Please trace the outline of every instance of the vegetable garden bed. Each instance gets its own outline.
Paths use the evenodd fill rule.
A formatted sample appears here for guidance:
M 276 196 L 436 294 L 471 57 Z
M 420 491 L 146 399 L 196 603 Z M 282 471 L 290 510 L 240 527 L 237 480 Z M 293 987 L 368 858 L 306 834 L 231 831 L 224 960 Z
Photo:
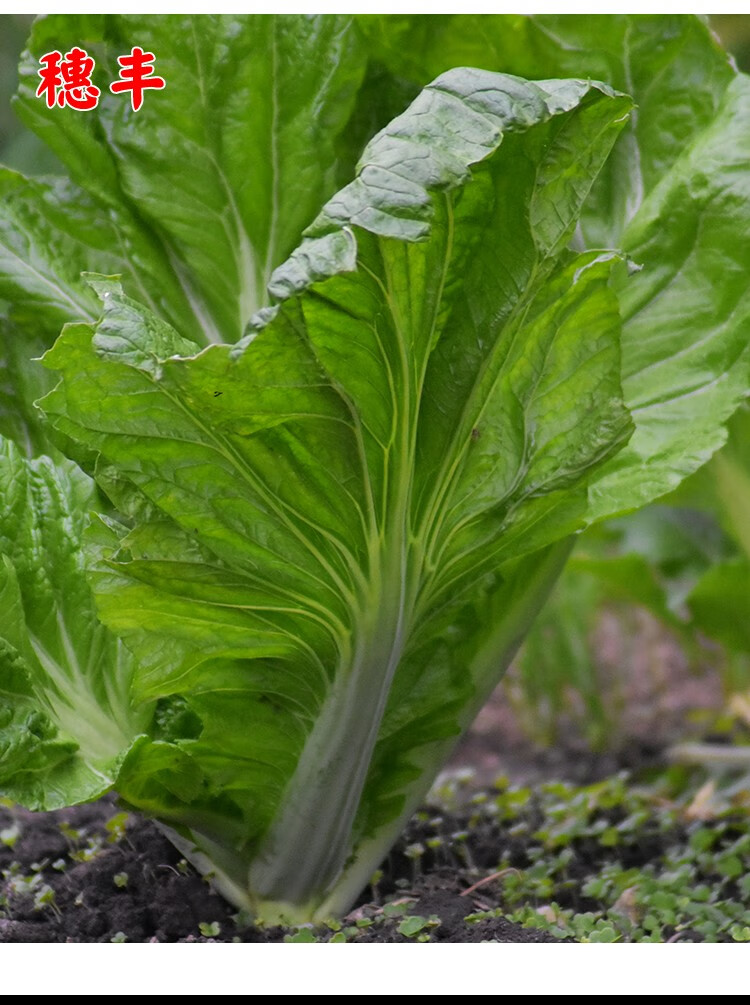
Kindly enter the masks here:
M 181 862 L 187 860 L 234 906 L 238 934 L 254 920 L 300 926 L 293 939 L 323 938 L 333 916 L 332 938 L 461 939 L 464 902 L 476 915 L 463 934 L 507 932 L 494 907 L 579 938 L 744 937 L 744 905 L 722 885 L 729 927 L 678 900 L 661 916 L 620 852 L 637 855 L 641 825 L 668 873 L 683 868 L 672 856 L 708 853 L 679 815 L 656 817 L 615 782 L 595 794 L 543 788 L 533 800 L 504 792 L 476 796 L 471 812 L 440 805 L 413 823 L 381 886 L 392 905 L 350 912 L 527 635 L 582 532 L 667 495 L 719 451 L 750 387 L 750 85 L 698 17 L 179 16 L 55 15 L 35 21 L 21 62 L 15 108 L 68 172 L 41 179 L 0 167 L 0 794 L 30 809 L 58 811 L 37 842 L 25 816 L 8 820 L 7 934 L 32 932 L 44 917 L 59 936 L 116 939 L 234 936 L 223 904 Z M 189 933 L 136 917 L 160 867 L 201 892 L 172 894 L 195 904 Z M 167 854 L 151 823 L 123 832 L 108 808 L 69 809 L 115 792 L 125 807 L 153 819 L 178 850 Z M 730 887 L 745 850 L 730 827 L 715 839 Z M 554 800 L 572 808 L 575 836 L 562 847 L 548 835 Z M 157 61 L 147 94 L 126 98 L 125 65 Z M 593 902 L 594 869 L 607 878 L 627 925 Z M 67 86 L 60 65 L 97 70 L 96 83 Z M 745 564 L 732 560 L 732 583 L 747 575 Z
M 0 867 L 3 873 L 0 942 L 543 942 L 564 939 L 579 942 L 750 942 L 750 840 L 744 796 L 707 819 L 691 785 L 660 784 L 634 788 L 623 774 L 583 787 L 561 782 L 526 788 L 501 785 L 476 792 L 466 774 L 445 778 L 431 803 L 414 817 L 358 905 L 344 919 L 295 928 L 256 925 L 212 891 L 151 822 L 122 814 L 109 798 L 89 806 L 40 815 L 0 810 Z

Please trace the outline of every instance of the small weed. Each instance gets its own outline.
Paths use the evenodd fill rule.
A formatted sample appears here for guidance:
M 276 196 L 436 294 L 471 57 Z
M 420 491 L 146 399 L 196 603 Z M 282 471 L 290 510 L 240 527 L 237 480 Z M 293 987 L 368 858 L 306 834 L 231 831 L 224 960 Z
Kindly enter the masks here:
M 420 873 L 420 861 L 425 852 L 425 845 L 419 842 L 408 845 L 404 850 L 404 854 L 412 863 L 412 882 L 416 883 Z
M 417 915 L 405 916 L 398 926 L 397 930 L 401 935 L 411 938 L 424 934 L 429 938 L 429 934 L 424 930 L 439 927 L 440 921 L 436 915 L 432 915 L 428 918 Z
M 110 843 L 117 843 L 122 839 L 125 834 L 127 823 L 129 819 L 129 814 L 125 812 L 121 812 L 110 818 L 105 825 L 105 829 L 108 835 L 107 840 Z
M 21 834 L 21 828 L 17 823 L 13 823 L 12 825 L 1 830 L 0 831 L 0 843 L 9 848 L 13 848 Z
M 317 943 L 320 941 L 311 927 L 304 926 L 298 929 L 292 934 L 288 934 L 284 936 L 284 943 Z
M 373 900 L 379 899 L 379 885 L 383 878 L 383 872 L 381 869 L 377 869 L 373 874 L 370 880 L 371 891 Z
M 84 847 L 73 847 L 70 852 L 70 857 L 73 861 L 80 862 L 88 862 L 95 858 L 104 848 L 104 838 L 99 835 L 92 835 L 87 841 Z M 66 833 L 66 838 L 71 834 L 76 834 L 78 842 L 85 836 L 84 832 L 72 831 Z
M 84 837 L 85 833 L 83 830 L 78 830 L 72 827 L 65 821 L 60 821 L 59 826 L 60 832 L 64 835 L 70 844 L 75 845 Z
M 410 905 L 413 901 L 409 899 L 403 899 L 386 903 L 383 907 L 383 913 L 386 917 L 393 918 L 400 917 L 404 915 Z
M 58 916 L 60 912 L 54 900 L 54 890 L 44 882 L 34 891 L 34 911 L 44 911 L 48 909 Z
M 251 912 L 245 909 L 241 909 L 236 913 L 230 916 L 236 928 L 246 928 L 253 924 L 254 918 Z

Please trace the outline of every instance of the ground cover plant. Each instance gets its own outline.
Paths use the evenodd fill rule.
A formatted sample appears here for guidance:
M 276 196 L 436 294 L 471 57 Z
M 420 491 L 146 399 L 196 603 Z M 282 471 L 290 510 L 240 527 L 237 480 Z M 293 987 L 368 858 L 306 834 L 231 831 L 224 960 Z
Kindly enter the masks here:
M 269 921 L 318 921 L 349 910 L 506 666 L 560 573 L 578 531 L 670 492 L 716 452 L 749 385 L 750 87 L 697 18 L 53 17 L 36 22 L 22 64 L 17 111 L 66 165 L 69 178 L 26 178 L 6 169 L 0 176 L 0 293 L 4 298 L 0 547 L 2 551 L 0 785 L 5 796 L 34 809 L 55 809 L 116 791 L 123 803 L 158 819 L 178 848 L 236 905 Z M 136 110 L 109 92 L 87 115 L 47 105 L 36 95 L 41 54 L 84 44 L 112 80 L 118 54 L 138 44 L 155 53 L 167 86 Z

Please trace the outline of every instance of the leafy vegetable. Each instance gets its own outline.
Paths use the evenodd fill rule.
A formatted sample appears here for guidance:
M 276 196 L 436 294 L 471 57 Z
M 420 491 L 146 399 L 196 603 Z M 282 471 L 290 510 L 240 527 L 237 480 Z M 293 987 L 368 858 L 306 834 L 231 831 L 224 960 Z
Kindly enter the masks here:
M 0 644 L 0 783 L 3 793 L 33 809 L 52 809 L 99 797 L 113 786 L 122 752 L 144 728 L 147 716 L 135 709 L 128 693 L 133 663 L 127 651 L 98 622 L 83 571 L 80 537 L 96 490 L 88 478 L 70 462 L 54 465 L 47 457 L 28 462 L 10 441 L 2 441 L 0 448 L 0 482 L 3 504 L 0 520 L 2 637 Z
M 203 725 L 199 737 L 180 738 L 178 772 L 189 758 L 200 805 L 182 814 L 219 814 L 230 791 L 229 817 L 241 813 L 244 842 L 254 843 L 250 881 L 254 895 L 305 905 L 334 879 L 350 854 L 352 827 L 365 835 L 403 803 L 406 783 L 423 777 L 411 760 L 412 751 L 459 732 L 458 712 L 475 689 L 451 651 L 464 635 L 457 621 L 468 603 L 505 587 L 482 581 L 503 562 L 537 550 L 580 525 L 586 504 L 586 474 L 628 436 L 628 418 L 619 400 L 618 317 L 609 282 L 615 255 L 570 256 L 564 249 L 588 181 L 609 148 L 603 140 L 586 160 L 586 143 L 623 123 L 628 101 L 580 83 L 538 85 L 463 71 L 445 76 L 368 148 L 359 177 L 327 206 L 298 253 L 276 273 L 271 290 L 285 299 L 245 342 L 187 357 L 185 341 L 103 279 L 104 318 L 93 336 L 87 325 L 69 327 L 45 361 L 64 372 L 64 382 L 44 402 L 56 426 L 116 468 L 157 510 L 128 533 L 109 524 L 115 555 L 101 566 L 97 580 L 101 616 L 128 644 L 140 662 L 133 689 L 140 700 L 184 697 Z M 519 154 L 537 164 L 535 176 L 521 179 L 513 205 L 538 219 L 536 235 L 514 227 L 514 244 L 503 253 L 496 243 L 497 223 L 476 221 L 478 199 L 504 217 L 516 177 L 511 158 L 492 157 L 508 127 L 517 129 Z M 238 886 L 248 867 L 243 859 L 225 866 Z M 361 812 L 357 809 L 374 755 L 376 770 Z M 485 162 L 468 190 L 466 163 Z M 208 766 L 222 778 L 222 791 L 212 792 Z M 430 143 L 440 126 L 453 148 Z M 438 696 L 437 708 L 424 704 L 422 689 Z M 453 334 L 441 353 L 435 347 L 445 329 Z M 383 190 L 386 170 L 402 180 Z M 431 204 L 427 185 L 446 191 Z
M 635 508 L 672 486 L 709 456 L 722 439 L 721 426 L 746 391 L 749 364 L 744 327 L 749 300 L 736 268 L 747 254 L 749 212 L 744 125 L 750 94 L 693 20 L 684 20 L 707 66 L 722 63 L 689 141 L 650 156 L 659 179 L 622 231 L 620 201 L 602 202 L 600 175 L 633 107 L 630 97 L 589 79 L 534 72 L 535 80 L 463 67 L 442 73 L 367 144 L 350 183 L 331 195 L 376 111 L 366 108 L 375 72 L 388 82 L 389 104 L 410 88 L 384 62 L 364 80 L 369 19 L 225 18 L 190 18 L 46 19 L 36 24 L 20 90 L 19 110 L 66 162 L 79 191 L 21 180 L 6 212 L 8 261 L 0 280 L 15 326 L 37 302 L 46 325 L 68 322 L 44 362 L 61 380 L 41 401 L 56 440 L 94 476 L 110 501 L 92 514 L 84 545 L 99 617 L 133 656 L 122 681 L 120 720 L 100 767 L 72 722 L 54 718 L 70 757 L 98 767 L 126 803 L 159 817 L 178 844 L 232 900 L 266 917 L 304 921 L 343 911 L 352 902 L 509 661 L 565 562 L 575 532 L 601 517 Z M 90 44 L 106 66 L 133 41 L 153 49 L 171 85 L 134 115 L 108 95 L 95 116 L 65 118 L 32 98 L 34 57 L 53 41 Z M 105 209 L 123 266 L 100 254 L 103 238 L 93 225 Z M 613 235 L 642 270 L 634 275 L 623 252 L 584 247 L 593 233 Z M 38 673 L 23 695 L 27 705 L 46 702 L 47 681 Z M 80 568 L 82 516 L 75 530 L 58 525 Z M 699 276 L 709 303 L 679 310 Z M 108 658 L 83 689 L 95 693 L 114 673 Z M 22 653 L 25 631 L 0 624 L 0 635 Z

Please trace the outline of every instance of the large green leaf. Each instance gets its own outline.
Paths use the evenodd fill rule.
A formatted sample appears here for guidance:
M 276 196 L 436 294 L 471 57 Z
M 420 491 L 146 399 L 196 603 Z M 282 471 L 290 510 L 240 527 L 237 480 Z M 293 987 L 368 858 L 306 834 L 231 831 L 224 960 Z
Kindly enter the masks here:
M 595 490 L 597 516 L 634 508 L 669 490 L 708 459 L 726 439 L 725 424 L 750 387 L 750 287 L 747 282 L 747 265 L 750 255 L 750 77 L 738 76 L 727 90 L 716 118 L 682 155 L 644 203 L 623 237 L 623 247 L 643 268 L 623 293 L 623 389 L 636 423 L 636 432 L 627 450 L 601 474 Z
M 50 452 L 51 448 L 32 402 L 49 388 L 48 376 L 36 361 L 68 320 L 93 321 L 99 315 L 98 299 L 80 275 L 90 269 L 118 274 L 150 307 L 191 331 L 192 317 L 171 268 L 144 239 L 139 247 L 131 241 L 121 218 L 105 214 L 88 195 L 63 178 L 29 179 L 7 169 L 0 168 L 0 295 L 7 303 L 7 319 L 0 324 L 0 363 L 3 373 L 3 387 L 0 402 L 0 432 L 13 438 L 32 454 Z
M 645 195 L 652 190 L 688 145 L 713 120 L 726 88 L 735 75 L 729 59 L 701 18 L 682 15 L 477 15 L 456 14 L 444 16 L 382 15 L 361 18 L 361 28 L 368 40 L 370 57 L 386 66 L 400 81 L 390 89 L 403 92 L 405 81 L 419 87 L 451 67 L 466 65 L 528 77 L 587 77 L 603 81 L 632 96 L 636 104 L 633 115 L 596 182 L 582 216 L 581 229 L 588 246 L 618 247 L 624 229 Z
M 373 53 L 394 73 L 418 86 L 446 67 L 467 64 L 534 77 L 590 75 L 632 95 L 637 107 L 584 206 L 578 237 L 589 245 L 622 248 L 642 270 L 622 287 L 624 394 L 637 428 L 630 446 L 600 472 L 592 492 L 593 520 L 636 508 L 671 490 L 712 455 L 727 438 L 723 426 L 750 388 L 750 285 L 747 281 L 750 239 L 750 79 L 737 73 L 703 21 L 693 16 L 633 15 L 573 16 L 461 15 L 426 17 L 402 15 L 365 18 L 362 23 Z
M 66 321 L 93 320 L 99 315 L 96 299 L 80 275 L 91 270 L 121 275 L 129 288 L 149 306 L 199 338 L 191 312 L 177 278 L 162 249 L 128 214 L 125 207 L 107 212 L 83 190 L 65 178 L 28 179 L 9 169 L 0 168 L 0 295 L 9 302 L 12 319 L 37 336 L 54 337 Z
M 115 232 L 114 248 L 126 257 L 125 288 L 200 343 L 237 340 L 252 313 L 265 301 L 265 286 L 272 270 L 295 248 L 302 231 L 334 189 L 338 162 L 337 142 L 346 125 L 364 67 L 362 51 L 350 17 L 315 18 L 233 15 L 167 16 L 52 15 L 36 22 L 20 70 L 21 82 L 15 110 L 54 149 L 81 190 L 88 192 Z M 40 55 L 54 48 L 63 52 L 80 45 L 98 61 L 92 79 L 102 92 L 98 108 L 85 114 L 69 108 L 49 107 L 36 95 Z M 155 70 L 168 84 L 163 90 L 147 90 L 141 110 L 132 112 L 128 94 L 111 95 L 107 85 L 118 78 L 117 58 L 136 45 L 155 54 Z M 81 237 L 76 212 L 61 213 L 63 227 L 72 238 Z M 113 271 L 103 257 L 87 269 L 104 273 Z M 66 320 L 82 318 L 74 312 Z
M 728 534 L 733 553 L 705 569 L 686 599 L 694 624 L 703 634 L 722 643 L 726 648 L 730 666 L 748 659 L 750 649 L 750 407 L 746 406 L 737 411 L 730 422 L 728 442 L 703 469 L 685 483 L 673 498 L 682 505 L 694 506 L 711 514 Z
M 0 220 L 0 295 L 11 304 L 14 320 L 34 330 L 35 335 L 55 336 L 66 320 L 95 320 L 97 313 L 97 303 L 91 292 L 80 280 L 80 273 L 92 265 L 81 245 L 61 233 L 44 214 L 45 206 L 49 204 L 50 186 L 32 182 L 9 169 L 0 169 L 0 199 L 3 205 Z M 58 197 L 62 195 L 62 184 L 57 187 Z M 108 265 L 113 260 L 104 258 Z
M 462 69 L 442 76 L 367 147 L 356 180 L 331 200 L 269 286 L 279 305 L 256 316 L 251 334 L 236 346 L 213 346 L 193 357 L 184 338 L 104 278 L 95 281 L 105 309 L 93 339 L 87 325 L 70 325 L 44 360 L 64 378 L 43 404 L 56 427 L 98 455 L 145 503 L 133 529 L 106 521 L 95 532 L 101 555 L 95 580 L 101 616 L 128 644 L 140 662 L 133 685 L 138 698 L 186 705 L 195 718 L 169 740 L 192 767 L 158 747 L 142 755 L 166 766 L 167 790 L 147 787 L 148 809 L 163 795 L 165 819 L 182 823 L 220 867 L 229 886 L 250 889 L 246 896 L 304 904 L 321 900 L 352 851 L 352 835 L 369 840 L 424 790 L 424 760 L 436 757 L 461 729 L 506 662 L 558 570 L 568 544 L 547 559 L 531 556 L 583 526 L 591 473 L 626 441 L 632 428 L 620 397 L 619 316 L 611 275 L 624 267 L 616 255 L 567 251 L 578 212 L 628 113 L 629 99 L 581 80 L 528 83 L 517 78 Z M 144 791 L 134 768 L 117 785 L 135 806 Z M 175 808 L 180 773 L 197 772 L 182 797 L 182 817 Z
M 0 299 L 5 300 L 10 323 L 0 328 L 0 362 L 3 372 L 0 429 L 32 453 L 54 453 L 31 402 L 49 387 L 33 358 L 42 354 L 66 322 L 96 320 L 98 301 L 80 274 L 90 271 L 120 276 L 126 290 L 198 345 L 238 339 L 251 313 L 264 302 L 269 273 L 292 251 L 349 160 L 341 140 L 364 66 L 364 53 L 349 17 L 120 17 L 97 15 L 52 15 L 35 22 L 21 66 L 16 111 L 59 156 L 73 178 L 30 179 L 0 167 Z M 97 59 L 92 81 L 102 90 L 99 108 L 88 113 L 46 104 L 37 94 L 40 55 L 55 49 L 64 53 L 77 44 Z M 137 44 L 153 51 L 168 88 L 150 92 L 138 114 L 131 111 L 128 95 L 111 95 L 106 82 L 117 79 L 117 57 Z
M 94 484 L 71 463 L 54 464 L 46 457 L 29 462 L 11 442 L 0 438 L 0 608 L 0 784 L 3 793 L 34 809 L 53 809 L 94 798 L 111 788 L 120 761 L 149 715 L 135 711 L 129 692 L 133 661 L 121 644 L 99 623 L 84 572 L 81 538 L 95 491 Z

